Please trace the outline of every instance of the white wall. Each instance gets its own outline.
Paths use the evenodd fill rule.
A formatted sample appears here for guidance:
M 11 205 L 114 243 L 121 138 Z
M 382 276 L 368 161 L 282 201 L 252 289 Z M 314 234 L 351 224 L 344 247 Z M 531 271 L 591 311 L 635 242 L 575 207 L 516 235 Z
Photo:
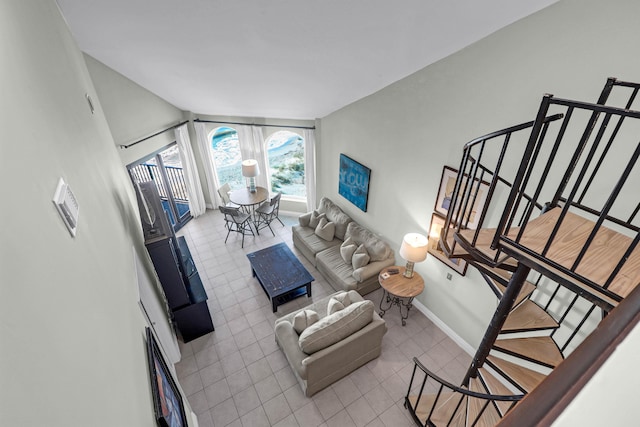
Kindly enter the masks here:
M 465 49 L 322 119 L 318 161 L 318 197 L 325 195 L 335 200 L 357 221 L 381 234 L 397 249 L 406 232 L 427 232 L 443 165 L 458 167 L 464 143 L 483 134 L 534 119 L 542 94 L 552 93 L 559 97 L 595 102 L 607 77 L 614 76 L 626 80 L 639 81 L 640 57 L 635 54 L 640 34 L 637 18 L 640 14 L 640 3 L 633 0 L 598 1 L 594 0 L 564 0 L 495 33 Z M 464 278 L 454 273 L 452 282 L 444 277 L 451 270 L 430 256 L 425 262 L 416 265 L 416 270 L 425 277 L 426 290 L 418 299 L 467 342 L 476 348 L 484 332 L 496 303 L 488 288 L 472 267 Z M 338 161 L 340 153 L 345 153 L 372 169 L 368 213 L 361 212 L 338 194 Z
M 121 149 L 118 145 L 127 145 L 183 121 L 183 112 L 179 109 L 93 58 L 85 54 L 85 60 L 113 137 L 123 164 L 127 165 L 149 154 L 154 152 L 175 141 L 174 131 L 169 131 L 149 139 L 126 149 Z
M 0 276 L 0 426 L 154 426 L 144 338 L 144 322 L 139 306 L 132 246 L 143 255 L 142 237 L 133 194 L 81 53 L 61 17 L 54 1 L 2 1 L 0 5 L 0 49 L 3 59 L 0 75 L 0 115 L 3 133 L 0 142 L 0 173 L 2 188 Z M 80 206 L 79 224 L 76 238 L 70 236 L 51 201 L 59 176 L 70 184 Z M 90 94 L 96 106 L 95 115 L 90 113 L 84 93 Z
M 635 327 L 593 377 L 578 394 L 561 415 L 553 422 L 554 427 L 593 426 L 632 426 L 637 425 L 640 418 L 640 409 L 637 396 L 637 386 L 640 382 L 640 375 L 636 368 L 640 343 L 640 324 Z M 611 407 L 604 407 L 602 402 L 612 402 Z

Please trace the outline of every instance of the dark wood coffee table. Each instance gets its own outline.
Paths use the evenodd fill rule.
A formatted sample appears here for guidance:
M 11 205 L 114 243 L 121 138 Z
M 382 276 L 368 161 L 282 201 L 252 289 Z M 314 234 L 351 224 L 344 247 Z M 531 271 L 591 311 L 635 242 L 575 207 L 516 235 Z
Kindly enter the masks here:
M 314 279 L 284 242 L 276 245 L 251 253 L 247 254 L 252 270 L 252 274 L 259 282 L 272 303 L 273 312 L 277 312 L 277 307 L 297 297 L 305 294 L 311 298 L 311 283 Z

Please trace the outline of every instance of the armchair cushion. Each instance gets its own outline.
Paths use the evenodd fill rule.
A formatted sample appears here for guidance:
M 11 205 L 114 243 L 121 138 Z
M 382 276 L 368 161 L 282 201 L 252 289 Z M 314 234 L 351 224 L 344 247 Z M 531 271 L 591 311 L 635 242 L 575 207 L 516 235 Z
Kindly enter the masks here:
M 374 307 L 373 302 L 369 300 L 364 300 L 352 304 L 348 307 L 333 314 L 327 316 L 309 327 L 300 335 L 299 344 L 302 351 L 307 354 L 311 354 L 334 344 L 351 335 L 365 326 L 373 320 Z

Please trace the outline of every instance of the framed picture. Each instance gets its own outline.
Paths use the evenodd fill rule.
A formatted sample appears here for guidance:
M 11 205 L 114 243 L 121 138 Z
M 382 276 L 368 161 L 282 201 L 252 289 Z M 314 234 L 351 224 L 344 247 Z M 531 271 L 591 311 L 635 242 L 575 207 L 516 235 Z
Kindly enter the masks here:
M 371 170 L 367 167 L 352 159 L 344 154 L 340 154 L 339 177 L 339 194 L 341 195 L 360 209 L 365 212 L 367 211 L 369 185 Z
M 163 427 L 187 427 L 187 423 L 186 416 L 182 399 L 165 361 L 161 353 L 158 345 L 150 329 L 146 327 L 147 349 L 147 355 L 149 364 L 151 385 L 153 397 L 155 415 L 158 426 Z
M 429 231 L 428 254 L 433 256 L 463 276 L 466 274 L 468 264 L 465 260 L 457 258 L 453 259 L 448 258 L 438 245 L 442 228 L 445 223 L 445 218 L 433 212 Z
M 437 198 L 436 200 L 435 211 L 441 215 L 446 217 L 452 201 L 456 180 L 458 176 L 458 171 L 445 165 L 442 174 Z M 463 217 L 466 224 L 465 228 L 476 229 L 480 219 L 480 213 L 486 202 L 489 188 L 489 184 L 483 181 L 475 180 L 472 189 L 471 200 L 474 200 L 473 206 L 467 209 L 467 213 Z M 459 191 L 464 191 L 466 186 L 464 180 Z

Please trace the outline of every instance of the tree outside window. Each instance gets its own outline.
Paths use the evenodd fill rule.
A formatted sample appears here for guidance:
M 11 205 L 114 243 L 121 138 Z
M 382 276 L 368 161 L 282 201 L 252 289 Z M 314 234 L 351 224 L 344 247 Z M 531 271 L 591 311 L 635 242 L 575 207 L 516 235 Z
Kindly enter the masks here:
M 267 158 L 271 181 L 271 191 L 274 193 L 280 192 L 284 195 L 295 197 L 306 198 L 305 176 L 304 163 L 304 139 L 299 135 L 290 131 L 278 131 L 266 139 Z

